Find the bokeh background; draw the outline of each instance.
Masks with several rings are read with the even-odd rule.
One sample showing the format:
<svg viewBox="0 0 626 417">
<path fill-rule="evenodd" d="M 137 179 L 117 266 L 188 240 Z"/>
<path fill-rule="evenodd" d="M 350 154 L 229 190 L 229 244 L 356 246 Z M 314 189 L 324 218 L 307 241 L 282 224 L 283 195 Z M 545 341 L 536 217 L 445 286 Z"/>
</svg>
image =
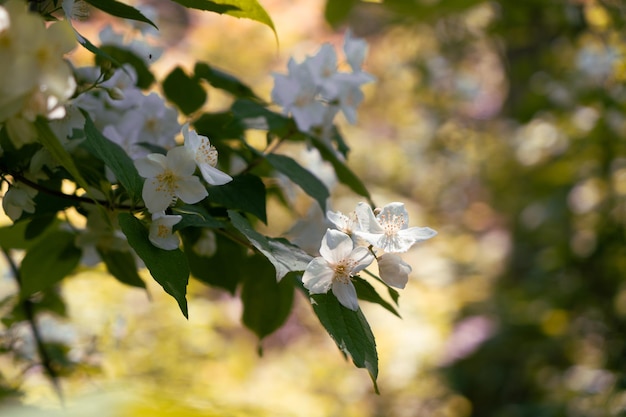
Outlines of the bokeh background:
<svg viewBox="0 0 626 417">
<path fill-rule="evenodd" d="M 61 413 L 55 392 L 36 363 L 36 355 L 27 326 L 2 327 L 0 359 L 1 414 L 13 416 L 93 415 L 98 416 L 414 416 L 457 417 L 626 416 L 626 251 L 624 225 L 626 218 L 626 31 L 626 6 L 619 0 L 497 0 L 388 0 L 382 3 L 351 0 L 262 0 L 277 27 L 278 46 L 271 31 L 258 23 L 173 7 L 153 0 L 165 54 L 155 65 L 155 73 L 163 75 L 177 65 L 190 68 L 197 59 L 233 73 L 269 100 L 273 72 L 285 73 L 290 55 L 300 60 L 328 41 L 340 49 L 346 27 L 371 43 L 365 69 L 378 79 L 368 86 L 356 126 L 339 122 L 350 147 L 349 164 L 369 187 L 378 206 L 393 201 L 406 202 L 412 225 L 431 226 L 440 235 L 413 248 L 404 259 L 413 266 L 410 283 L 400 296 L 399 319 L 376 305 L 362 305 L 377 340 L 380 362 L 379 395 L 375 395 L 366 372 L 346 361 L 316 319 L 307 301 L 300 297 L 286 325 L 261 343 L 240 324 L 241 306 L 236 298 L 194 282 L 190 287 L 189 322 L 182 318 L 174 302 L 155 287 L 149 293 L 122 286 L 102 270 L 80 272 L 63 283 L 64 313 L 39 316 L 45 337 L 65 350 L 63 387 L 68 407 Z M 268 235 L 293 234 L 298 219 L 316 215 L 313 203 L 293 189 L 294 214 L 290 214 L 270 200 Z M 360 200 L 345 187 L 334 185 L 332 206 L 347 213 Z M 95 40 L 100 29 L 110 21 L 95 11 L 80 30 Z M 227 98 L 212 90 L 207 108 L 228 108 Z M 320 162 L 304 152 L 298 156 L 318 173 L 326 172 Z M 1 280 L 3 295 L 15 291 L 8 271 Z M 88 62 L 89 55 L 77 50 L 71 58 L 78 64 Z"/>
</svg>

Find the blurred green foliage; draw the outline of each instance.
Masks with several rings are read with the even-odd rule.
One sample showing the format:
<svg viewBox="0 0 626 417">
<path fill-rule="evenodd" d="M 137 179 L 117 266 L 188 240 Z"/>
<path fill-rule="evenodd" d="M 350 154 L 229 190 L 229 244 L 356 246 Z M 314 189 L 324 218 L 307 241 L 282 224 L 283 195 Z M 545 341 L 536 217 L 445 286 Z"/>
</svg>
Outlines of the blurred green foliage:
<svg viewBox="0 0 626 417">
<path fill-rule="evenodd" d="M 459 352 L 441 368 L 451 388 L 469 400 L 472 416 L 593 416 L 626 415 L 626 252 L 624 224 L 626 220 L 626 91 L 625 87 L 626 7 L 621 1 L 462 1 L 440 2 L 387 0 L 378 4 L 354 2 L 349 10 L 343 1 L 328 0 L 325 17 L 335 28 L 347 22 L 363 33 L 389 33 L 399 27 L 415 36 L 402 39 L 407 44 L 421 44 L 407 60 L 417 81 L 413 101 L 428 117 L 432 131 L 422 157 L 431 167 L 446 166 L 449 170 L 429 170 L 430 194 L 421 200 L 442 223 L 452 224 L 450 234 L 471 234 L 476 242 L 496 231 L 508 256 L 495 277 L 485 300 L 466 304 L 459 313 L 458 324 L 471 317 L 485 318 L 492 326 L 490 331 L 470 328 L 469 333 L 487 339 L 479 346 L 451 346 Z M 470 262 L 456 261 L 457 281 L 486 272 Z"/>
</svg>

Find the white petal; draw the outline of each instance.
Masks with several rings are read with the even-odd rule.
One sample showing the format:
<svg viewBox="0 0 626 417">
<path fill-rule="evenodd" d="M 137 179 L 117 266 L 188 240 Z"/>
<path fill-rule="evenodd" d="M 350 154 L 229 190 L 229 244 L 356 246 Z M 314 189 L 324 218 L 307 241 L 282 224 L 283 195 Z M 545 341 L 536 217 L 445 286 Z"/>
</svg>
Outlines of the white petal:
<svg viewBox="0 0 626 417">
<path fill-rule="evenodd" d="M 346 284 L 336 281 L 332 283 L 332 289 L 333 293 L 337 298 L 340 303 L 347 308 L 351 310 L 356 311 L 359 309 L 355 286 L 351 282 L 345 283 Z"/>
<path fill-rule="evenodd" d="M 165 156 L 158 154 L 151 154 L 146 157 L 138 159 L 134 161 L 134 165 L 138 171 L 139 175 L 145 178 L 153 178 L 160 174 L 164 172 L 165 166 Z"/>
<path fill-rule="evenodd" d="M 200 169 L 202 175 L 206 182 L 212 185 L 222 185 L 232 181 L 232 177 L 216 168 L 211 166 L 207 164 L 201 164 Z"/>
<path fill-rule="evenodd" d="M 158 180 L 154 178 L 148 178 L 144 183 L 142 191 L 142 197 L 146 206 L 151 213 L 160 212 L 166 210 L 172 202 L 174 196 L 166 189 L 159 186 L 160 185 Z"/>
<path fill-rule="evenodd" d="M 334 271 L 322 257 L 316 257 L 307 266 L 303 275 L 302 280 L 304 287 L 308 289 L 311 294 L 315 294 L 326 293 L 330 289 L 334 275 Z"/>
<path fill-rule="evenodd" d="M 203 186 L 198 177 L 191 177 L 183 178 L 177 181 L 177 187 L 175 191 L 176 195 L 183 201 L 189 204 L 193 204 L 198 202 L 202 200 L 209 195 L 205 187 Z"/>
<path fill-rule="evenodd" d="M 400 230 L 397 234 L 403 239 L 411 239 L 413 243 L 414 243 L 429 239 L 437 235 L 436 231 L 428 227 L 411 227 L 411 228 Z"/>
<path fill-rule="evenodd" d="M 403 222 L 403 229 L 408 227 L 408 220 L 409 218 L 407 210 L 405 208 L 404 203 L 397 202 L 393 202 L 383 207 L 381 212 L 378 214 L 377 218 L 381 224 L 392 221 L 397 222 Z"/>
<path fill-rule="evenodd" d="M 378 258 L 378 265 L 380 278 L 388 285 L 392 287 L 404 289 L 408 281 L 408 274 L 412 271 L 411 267 L 398 256 L 390 253 L 386 253 L 379 257 Z"/>
<path fill-rule="evenodd" d="M 363 247 L 358 247 L 353 250 L 348 257 L 356 263 L 351 272 L 351 276 L 356 274 L 371 264 L 375 258 L 371 252 L 367 248 Z"/>
<path fill-rule="evenodd" d="M 194 173 L 196 166 L 192 153 L 186 147 L 179 146 L 168 151 L 167 156 L 167 165 L 178 177 L 189 177 Z"/>
<path fill-rule="evenodd" d="M 370 206 L 367 203 L 359 202 L 355 210 L 359 225 L 359 229 L 364 232 L 371 233 L 379 234 L 385 232 L 382 228 L 374 214 Z"/>
<path fill-rule="evenodd" d="M 338 230 L 328 229 L 327 230 L 322 240 L 322 244 L 320 248 L 320 253 L 323 258 L 332 264 L 336 264 L 350 256 L 354 245 L 350 236 Z"/>
</svg>

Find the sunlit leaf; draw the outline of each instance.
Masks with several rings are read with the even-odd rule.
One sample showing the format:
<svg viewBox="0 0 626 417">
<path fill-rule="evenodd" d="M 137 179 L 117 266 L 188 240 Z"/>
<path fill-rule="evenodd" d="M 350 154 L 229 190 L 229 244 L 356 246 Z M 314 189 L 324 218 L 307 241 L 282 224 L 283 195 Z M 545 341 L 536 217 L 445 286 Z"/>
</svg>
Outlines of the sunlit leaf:
<svg viewBox="0 0 626 417">
<path fill-rule="evenodd" d="M 268 14 L 262 6 L 255 0 L 215 0 L 211 1 L 207 0 L 172 0 L 186 7 L 213 12 L 221 14 L 226 14 L 234 17 L 251 19 L 266 25 L 276 34 L 275 28 L 273 22 Z"/>
<path fill-rule="evenodd" d="M 149 24 L 158 29 L 156 25 L 149 19 L 143 15 L 140 11 L 133 7 L 115 0 L 85 0 L 86 2 L 99 9 L 111 15 L 123 18 L 144 22 Z"/>
<path fill-rule="evenodd" d="M 228 213 L 234 227 L 246 237 L 250 243 L 264 255 L 272 264 L 276 271 L 276 280 L 279 281 L 288 273 L 294 271 L 304 271 L 312 257 L 294 245 L 290 244 L 286 241 L 281 239 L 270 239 L 254 230 L 249 221 L 244 217 L 235 211 L 229 210 Z"/>
</svg>

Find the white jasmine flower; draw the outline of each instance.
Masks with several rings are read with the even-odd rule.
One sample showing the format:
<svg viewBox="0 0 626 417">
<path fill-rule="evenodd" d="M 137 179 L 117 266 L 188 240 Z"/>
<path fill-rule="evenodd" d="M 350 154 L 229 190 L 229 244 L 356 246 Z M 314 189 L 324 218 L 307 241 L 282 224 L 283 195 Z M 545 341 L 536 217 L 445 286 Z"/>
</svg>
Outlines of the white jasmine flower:
<svg viewBox="0 0 626 417">
<path fill-rule="evenodd" d="M 401 289 L 405 288 L 408 281 L 408 276 L 412 269 L 410 265 L 405 262 L 397 255 L 389 253 L 385 253 L 377 258 L 380 278 L 389 286 Z"/>
<path fill-rule="evenodd" d="M 142 196 L 147 208 L 152 214 L 163 211 L 176 202 L 177 198 L 189 204 L 194 204 L 205 198 L 208 194 L 205 188 L 197 177 L 193 176 L 195 169 L 195 164 L 188 151 L 181 146 L 168 151 L 167 155 L 155 154 L 150 154 L 146 157 L 133 161 L 139 174 L 146 179 L 143 186 Z"/>
<path fill-rule="evenodd" d="M 178 215 L 167 215 L 163 212 L 152 214 L 152 221 L 149 232 L 149 239 L 152 244 L 157 247 L 166 250 L 174 250 L 178 248 L 180 244 L 180 240 L 178 236 L 172 233 L 173 226 L 182 220 L 182 216 Z"/>
<path fill-rule="evenodd" d="M 358 203 L 356 210 L 358 219 L 361 230 L 356 232 L 357 236 L 363 239 L 373 246 L 392 253 L 405 252 L 415 243 L 434 237 L 438 233 L 429 227 L 408 227 L 408 213 L 405 208 L 403 203 L 395 202 L 389 204 L 384 207 L 379 214 L 375 216 L 370 207 L 364 203 Z"/>
<path fill-rule="evenodd" d="M 194 130 L 189 130 L 189 124 L 187 123 L 182 127 L 182 132 L 184 139 L 184 146 L 190 153 L 206 182 L 212 185 L 222 185 L 232 181 L 232 177 L 216 168 L 218 153 L 214 146 L 211 145 L 207 137 L 200 135 Z"/>
<path fill-rule="evenodd" d="M 272 91 L 272 98 L 274 102 L 282 106 L 285 114 L 291 113 L 298 127 L 302 131 L 307 132 L 314 126 L 318 126 L 323 123 L 325 111 L 325 107 L 323 103 L 318 101 L 319 89 L 313 78 L 310 70 L 306 65 L 300 64 L 296 64 L 294 60 L 290 59 L 288 66 L 289 73 L 287 76 L 280 74 L 273 74 L 275 81 L 274 89 Z"/>
<path fill-rule="evenodd" d="M 15 222 L 22 216 L 23 212 L 31 213 L 35 213 L 35 205 L 33 198 L 37 195 L 37 191 L 25 185 L 17 183 L 10 186 L 10 187 L 4 195 L 2 199 L 2 206 L 5 213 L 9 218 Z"/>
<path fill-rule="evenodd" d="M 320 249 L 321 256 L 313 259 L 307 266 L 302 278 L 303 284 L 311 294 L 327 293 L 330 288 L 341 304 L 354 311 L 358 310 L 358 302 L 355 288 L 350 278 L 365 268 L 374 260 L 374 256 L 364 247 L 354 247 L 352 240 L 348 235 L 337 230 L 329 229 L 325 233 Z"/>
</svg>

